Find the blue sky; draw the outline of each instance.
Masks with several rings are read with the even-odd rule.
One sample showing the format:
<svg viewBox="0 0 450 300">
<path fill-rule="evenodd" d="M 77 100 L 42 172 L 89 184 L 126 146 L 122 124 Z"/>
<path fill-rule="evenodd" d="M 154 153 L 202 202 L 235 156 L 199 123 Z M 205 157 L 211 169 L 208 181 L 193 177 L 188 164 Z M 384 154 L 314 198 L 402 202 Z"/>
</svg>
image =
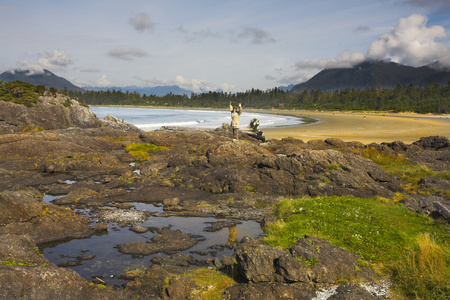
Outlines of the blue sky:
<svg viewBox="0 0 450 300">
<path fill-rule="evenodd" d="M 202 0 L 82 0 L 74 1 L 52 0 L 0 0 L 0 72 L 15 69 L 27 69 L 37 73 L 47 69 L 79 86 L 141 86 L 176 85 L 198 92 L 220 89 L 229 92 L 244 91 L 253 88 L 264 90 L 305 81 L 324 68 L 350 67 L 366 59 L 385 59 L 413 66 L 426 65 L 437 60 L 450 66 L 450 0 L 276 0 L 234 0 L 230 1 Z"/>
</svg>

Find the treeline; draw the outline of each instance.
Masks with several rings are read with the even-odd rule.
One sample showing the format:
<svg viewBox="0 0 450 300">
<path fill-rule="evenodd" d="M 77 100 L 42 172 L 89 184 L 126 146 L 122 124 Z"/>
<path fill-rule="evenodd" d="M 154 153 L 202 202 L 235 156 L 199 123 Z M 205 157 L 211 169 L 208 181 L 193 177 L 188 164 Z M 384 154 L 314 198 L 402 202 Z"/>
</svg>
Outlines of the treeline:
<svg viewBox="0 0 450 300">
<path fill-rule="evenodd" d="M 441 86 L 435 83 L 430 83 L 422 87 L 407 86 L 399 84 L 395 89 L 384 89 L 368 88 L 363 90 L 355 89 L 346 89 L 334 91 L 326 91 L 316 90 L 293 93 L 276 88 L 265 91 L 254 89 L 237 93 L 215 92 L 185 95 L 168 94 L 164 96 L 148 95 L 136 93 L 123 92 L 114 90 L 106 91 L 68 92 L 69 95 L 88 105 L 130 105 L 153 106 L 196 107 L 226 108 L 230 101 L 236 106 L 239 102 L 246 108 L 268 108 L 329 110 L 353 110 L 394 111 L 392 112 L 410 111 L 421 113 L 450 113 L 450 82 L 445 86 Z"/>
</svg>

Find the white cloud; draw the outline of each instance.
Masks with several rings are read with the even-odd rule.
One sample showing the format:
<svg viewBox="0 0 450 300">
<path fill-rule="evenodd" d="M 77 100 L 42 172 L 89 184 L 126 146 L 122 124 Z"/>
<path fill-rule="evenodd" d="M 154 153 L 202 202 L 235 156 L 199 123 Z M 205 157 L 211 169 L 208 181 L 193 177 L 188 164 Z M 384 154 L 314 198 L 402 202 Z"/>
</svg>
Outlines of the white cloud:
<svg viewBox="0 0 450 300">
<path fill-rule="evenodd" d="M 444 44 L 437 41 L 439 39 L 443 39 L 447 37 L 445 30 L 442 26 L 435 26 L 427 27 L 428 17 L 421 15 L 415 14 L 405 18 L 401 18 L 396 26 L 389 32 L 383 35 L 370 45 L 367 56 L 370 59 L 389 59 L 395 62 L 416 67 L 428 64 L 438 60 L 443 63 L 448 62 L 450 55 L 450 49 Z"/>
<path fill-rule="evenodd" d="M 376 40 L 372 42 L 366 54 L 358 52 L 343 51 L 338 57 L 318 60 L 300 61 L 295 64 L 295 69 L 300 70 L 334 68 L 350 68 L 366 60 L 387 60 L 406 65 L 417 67 L 430 64 L 438 60 L 442 65 L 450 66 L 450 48 L 438 40 L 447 38 L 446 30 L 441 26 L 435 26 L 427 27 L 428 17 L 418 14 L 414 14 L 406 18 L 401 18 L 396 26 L 391 31 L 384 34 Z"/>
<path fill-rule="evenodd" d="M 38 74 L 42 74 L 45 68 L 53 72 L 67 69 L 68 66 L 72 64 L 72 60 L 68 57 L 64 51 L 54 50 L 51 52 L 44 52 L 43 54 L 39 54 L 38 60 L 36 64 L 31 63 L 26 60 L 19 62 L 18 70 L 28 70 L 28 75 Z"/>
<path fill-rule="evenodd" d="M 104 74 L 103 74 L 100 79 L 97 80 L 96 85 L 99 87 L 109 87 L 114 85 L 108 80 L 106 75 Z"/>
<path fill-rule="evenodd" d="M 144 32 L 146 30 L 150 30 L 150 31 L 154 29 L 156 25 L 146 13 L 142 13 L 138 15 L 139 16 L 129 18 L 129 22 L 136 30 L 140 32 Z"/>
<path fill-rule="evenodd" d="M 227 84 L 229 83 L 224 83 L 219 85 L 215 85 L 205 80 L 191 79 L 184 78 L 182 75 L 178 75 L 173 79 L 169 80 L 149 79 L 142 78 L 135 76 L 134 78 L 142 82 L 146 86 L 152 87 L 156 86 L 175 85 L 179 86 L 179 87 L 187 90 L 191 90 L 196 93 L 199 93 L 221 89 L 225 92 L 236 92 L 237 88 L 233 85 Z"/>
<path fill-rule="evenodd" d="M 134 57 L 138 57 L 138 58 L 147 56 L 146 52 L 142 50 L 134 48 L 126 49 L 119 47 L 118 47 L 109 51 L 109 55 L 115 58 L 124 60 L 128 61 L 132 61 Z"/>
<path fill-rule="evenodd" d="M 71 63 L 72 65 L 72 60 L 66 55 L 64 51 L 54 50 L 52 51 L 54 52 L 45 52 L 38 60 L 38 65 L 42 66 L 43 68 L 51 70 L 60 69 L 66 69 Z"/>
<path fill-rule="evenodd" d="M 323 59 L 316 61 L 300 61 L 295 64 L 296 69 L 315 69 L 336 68 L 350 68 L 359 63 L 363 62 L 365 59 L 365 55 L 359 52 L 353 53 L 349 51 L 343 51 L 338 57 L 334 58 Z"/>
</svg>

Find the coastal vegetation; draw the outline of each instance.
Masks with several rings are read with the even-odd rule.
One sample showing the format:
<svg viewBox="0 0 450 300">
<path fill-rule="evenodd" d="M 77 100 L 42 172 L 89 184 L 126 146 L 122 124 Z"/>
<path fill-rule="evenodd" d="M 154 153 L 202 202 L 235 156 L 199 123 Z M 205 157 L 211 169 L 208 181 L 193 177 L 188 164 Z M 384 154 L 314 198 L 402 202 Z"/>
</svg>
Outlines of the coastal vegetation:
<svg viewBox="0 0 450 300">
<path fill-rule="evenodd" d="M 214 92 L 186 95 L 176 95 L 171 93 L 164 96 L 149 95 L 111 90 L 106 91 L 68 92 L 72 96 L 89 105 L 130 105 L 153 106 L 196 107 L 225 108 L 229 102 L 241 102 L 247 108 L 267 108 L 320 110 L 389 111 L 397 112 L 412 111 L 419 113 L 450 113 L 450 83 L 443 87 L 431 82 L 421 87 L 408 86 L 399 84 L 393 89 L 385 89 L 367 88 L 362 90 L 358 89 L 345 89 L 333 91 L 312 90 L 295 93 L 276 88 L 265 91 L 254 89 L 236 93 Z"/>
<path fill-rule="evenodd" d="M 87 105 L 129 105 L 152 106 L 195 107 L 226 108 L 229 102 L 240 102 L 249 108 L 266 108 L 319 110 L 388 111 L 398 112 L 411 111 L 419 113 L 450 113 L 450 81 L 445 87 L 431 82 L 424 86 L 417 87 L 410 85 L 403 85 L 399 84 L 393 89 L 385 89 L 367 88 L 362 90 L 358 89 L 346 89 L 331 91 L 314 90 L 295 93 L 276 88 L 263 91 L 256 89 L 236 93 L 214 92 L 186 95 L 178 95 L 170 93 L 164 96 L 140 94 L 136 92 L 132 93 L 113 90 L 103 91 L 71 91 L 63 90 L 62 92 L 77 99 Z M 36 86 L 19 81 L 5 82 L 0 82 L 0 99 L 30 106 L 36 104 L 39 96 L 45 92 L 45 87 L 41 85 Z M 56 94 L 56 88 L 49 88 L 51 94 Z"/>
<path fill-rule="evenodd" d="M 297 240 L 306 234 L 313 235 L 329 240 L 334 244 L 361 256 L 360 266 L 368 265 L 376 271 L 393 279 L 395 289 L 403 294 L 421 299 L 444 299 L 450 292 L 450 233 L 446 224 L 442 222 L 436 221 L 427 216 L 417 215 L 395 201 L 378 197 L 367 199 L 348 197 L 316 197 L 318 198 L 286 199 L 276 206 L 275 213 L 279 220 L 267 226 L 265 241 L 268 245 L 285 249 L 291 247 Z M 416 285 L 419 278 L 423 283 Z"/>
</svg>

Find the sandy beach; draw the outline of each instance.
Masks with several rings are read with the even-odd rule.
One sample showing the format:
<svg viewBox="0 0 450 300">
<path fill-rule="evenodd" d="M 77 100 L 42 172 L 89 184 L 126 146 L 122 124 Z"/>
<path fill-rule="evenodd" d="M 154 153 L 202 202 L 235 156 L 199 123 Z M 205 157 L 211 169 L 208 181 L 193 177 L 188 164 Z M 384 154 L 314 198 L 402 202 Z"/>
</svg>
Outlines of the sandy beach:
<svg viewBox="0 0 450 300">
<path fill-rule="evenodd" d="M 378 143 L 385 142 L 390 142 L 398 140 L 408 143 L 416 141 L 422 137 L 439 135 L 450 138 L 450 115 L 424 115 L 412 113 L 378 113 L 374 112 L 366 113 L 340 112 L 291 111 L 271 111 L 270 113 L 293 115 L 313 118 L 321 120 L 313 124 L 295 127 L 291 127 L 268 129 L 264 129 L 264 134 L 268 140 L 272 138 L 278 139 L 289 137 L 298 138 L 307 141 L 317 139 L 338 138 L 344 141 L 358 141 L 366 144 L 374 142 Z"/>
</svg>

